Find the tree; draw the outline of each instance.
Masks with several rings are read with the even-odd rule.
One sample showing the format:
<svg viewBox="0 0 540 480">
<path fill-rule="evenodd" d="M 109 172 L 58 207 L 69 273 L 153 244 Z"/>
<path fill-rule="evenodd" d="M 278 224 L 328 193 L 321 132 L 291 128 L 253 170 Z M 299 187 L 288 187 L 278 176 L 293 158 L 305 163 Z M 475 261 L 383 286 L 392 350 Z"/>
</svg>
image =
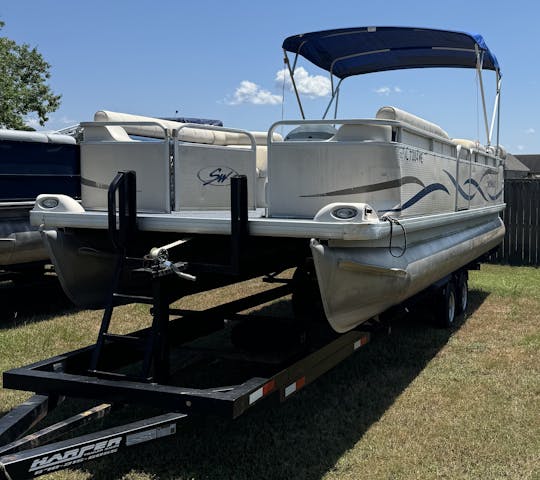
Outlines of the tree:
<svg viewBox="0 0 540 480">
<path fill-rule="evenodd" d="M 60 95 L 54 95 L 47 82 L 50 77 L 49 70 L 50 66 L 43 58 L 36 48 L 32 48 L 27 44 L 19 44 L 5 37 L 0 37 L 0 127 L 27 130 L 32 130 L 25 124 L 24 117 L 31 113 L 37 113 L 40 125 L 44 126 L 48 119 L 47 114 L 56 111 L 60 105 Z M 0 31 L 4 26 L 4 22 L 0 21 Z"/>
</svg>

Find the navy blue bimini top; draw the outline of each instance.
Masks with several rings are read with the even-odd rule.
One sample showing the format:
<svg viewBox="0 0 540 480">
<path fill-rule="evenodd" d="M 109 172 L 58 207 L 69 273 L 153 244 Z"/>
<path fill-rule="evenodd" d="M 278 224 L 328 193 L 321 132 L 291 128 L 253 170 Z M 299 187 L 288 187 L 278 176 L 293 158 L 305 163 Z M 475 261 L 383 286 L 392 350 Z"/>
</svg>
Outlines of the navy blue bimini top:
<svg viewBox="0 0 540 480">
<path fill-rule="evenodd" d="M 475 46 L 483 53 L 483 69 L 500 71 L 496 57 L 488 48 L 482 36 L 462 32 L 406 27 L 359 27 L 321 31 L 296 35 L 286 38 L 283 43 L 283 48 L 287 51 L 298 54 L 321 68 L 342 79 L 350 76 L 380 71 L 414 68 L 441 67 L 476 68 L 477 60 Z"/>
</svg>

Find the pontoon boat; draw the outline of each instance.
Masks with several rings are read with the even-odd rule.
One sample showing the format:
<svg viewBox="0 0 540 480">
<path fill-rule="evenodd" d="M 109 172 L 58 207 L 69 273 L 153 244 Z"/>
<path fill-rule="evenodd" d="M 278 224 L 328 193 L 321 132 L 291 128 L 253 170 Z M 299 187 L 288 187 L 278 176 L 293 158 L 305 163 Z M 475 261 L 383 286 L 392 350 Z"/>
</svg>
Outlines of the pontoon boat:
<svg viewBox="0 0 540 480">
<path fill-rule="evenodd" d="M 103 307 L 113 282 L 119 232 L 126 210 L 136 220 L 136 229 L 123 229 L 129 256 L 157 259 L 177 266 L 180 281 L 177 296 L 297 266 L 294 297 L 297 305 L 312 305 L 312 284 L 321 297 L 324 314 L 335 331 L 345 332 L 447 277 L 452 279 L 450 310 L 466 296 L 466 267 L 497 246 L 504 236 L 504 227 L 499 215 L 503 209 L 503 151 L 498 142 L 498 105 L 501 75 L 497 61 L 480 35 L 418 28 L 364 27 L 308 33 L 287 38 L 283 45 L 292 81 L 299 55 L 330 73 L 333 95 L 326 113 L 337 102 L 342 81 L 351 76 L 388 70 L 431 67 L 477 68 L 481 87 L 487 142 L 451 138 L 440 126 L 395 107 L 383 106 L 373 118 L 359 119 L 303 119 L 277 122 L 266 133 L 177 122 L 105 111 L 97 112 L 93 122 L 84 123 L 84 139 L 81 144 L 81 203 L 68 195 L 40 194 L 31 215 L 33 225 L 39 225 L 65 291 L 78 305 Z M 119 172 L 136 172 L 136 213 L 131 211 L 110 185 Z M 482 77 L 483 70 L 495 71 L 497 90 L 491 125 L 485 107 Z M 230 236 L 235 234 L 237 215 L 245 208 L 247 237 L 240 251 L 230 250 Z M 247 194 L 240 207 L 231 204 L 231 183 L 241 176 L 247 182 Z M 282 127 L 291 131 L 284 138 L 276 132 Z M 217 268 L 234 262 L 239 268 Z M 294 62 L 289 62 L 287 52 L 295 54 Z M 128 284 L 132 279 L 122 277 L 118 281 Z M 152 141 L 137 141 L 142 136 Z"/>
</svg>

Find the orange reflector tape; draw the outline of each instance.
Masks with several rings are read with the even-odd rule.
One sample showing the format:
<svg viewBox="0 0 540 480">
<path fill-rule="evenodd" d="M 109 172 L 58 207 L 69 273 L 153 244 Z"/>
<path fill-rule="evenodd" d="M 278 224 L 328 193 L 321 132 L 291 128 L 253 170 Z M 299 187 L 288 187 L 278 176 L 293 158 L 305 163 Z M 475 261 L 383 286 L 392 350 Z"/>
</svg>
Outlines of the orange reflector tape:
<svg viewBox="0 0 540 480">
<path fill-rule="evenodd" d="M 253 392 L 249 395 L 249 403 L 250 405 L 260 399 L 264 396 L 272 392 L 275 388 L 275 382 L 276 381 L 272 380 L 271 381 L 267 383 L 262 387 Z"/>
<path fill-rule="evenodd" d="M 293 393 L 305 386 L 306 381 L 305 377 L 302 377 L 296 381 L 285 388 L 285 397 L 289 396 Z"/>
<path fill-rule="evenodd" d="M 264 385 L 263 388 L 263 395 L 266 395 L 275 389 L 275 380 L 271 380 L 271 381 Z"/>
<path fill-rule="evenodd" d="M 363 346 L 367 343 L 367 336 L 362 336 L 362 337 L 355 342 L 354 342 L 353 346 L 354 350 L 355 350 Z"/>
</svg>

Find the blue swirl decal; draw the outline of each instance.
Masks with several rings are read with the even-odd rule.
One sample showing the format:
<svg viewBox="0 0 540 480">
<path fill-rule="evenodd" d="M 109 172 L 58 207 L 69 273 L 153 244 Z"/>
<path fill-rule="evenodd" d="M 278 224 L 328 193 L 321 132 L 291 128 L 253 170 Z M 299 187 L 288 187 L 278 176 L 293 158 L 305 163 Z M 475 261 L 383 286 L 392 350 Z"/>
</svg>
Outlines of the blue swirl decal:
<svg viewBox="0 0 540 480">
<path fill-rule="evenodd" d="M 443 191 L 448 194 L 450 194 L 447 188 L 443 185 L 439 183 L 435 183 L 427 186 L 421 190 L 407 201 L 403 204 L 401 208 L 397 208 L 386 210 L 379 210 L 379 212 L 399 212 L 411 207 L 422 199 L 426 196 L 435 191 Z"/>
<path fill-rule="evenodd" d="M 427 195 L 435 191 L 443 191 L 448 194 L 450 194 L 447 188 L 443 185 L 439 183 L 435 183 L 427 186 L 402 205 L 402 211 L 410 207 L 415 204 Z"/>
<path fill-rule="evenodd" d="M 473 185 L 479 192 L 484 199 L 485 201 L 489 201 L 485 194 L 484 193 L 480 185 L 473 179 L 467 179 L 466 183 L 465 184 L 469 183 Z M 493 195 L 491 195 L 488 191 L 487 195 L 489 199 L 493 201 L 499 199 L 502 194 L 503 190 L 501 189 L 497 194 Z"/>
<path fill-rule="evenodd" d="M 468 179 L 464 182 L 465 186 L 466 184 L 470 184 L 474 186 L 486 202 L 488 199 L 480 186 L 477 181 L 471 178 L 472 179 Z"/>
<path fill-rule="evenodd" d="M 503 191 L 502 187 L 501 189 L 497 194 L 493 195 L 493 196 L 488 193 L 488 197 L 489 196 L 491 200 L 498 200 L 502 195 Z"/>
<path fill-rule="evenodd" d="M 487 196 L 477 181 L 471 178 L 469 178 L 464 182 L 464 186 L 468 184 L 473 185 L 483 198 L 487 202 L 489 202 L 488 198 L 493 201 L 499 199 L 503 192 L 502 188 L 497 194 L 493 195 L 487 193 Z M 465 192 L 455 179 L 452 174 L 445 170 L 443 170 L 457 189 L 461 196 L 466 200 L 470 201 L 476 196 L 476 192 L 470 195 Z M 488 170 L 481 176 L 480 182 L 489 174 L 495 175 L 497 174 Z"/>
<path fill-rule="evenodd" d="M 471 200 L 476 196 L 476 193 L 470 195 L 462 189 L 462 188 L 457 182 L 453 175 L 451 174 L 447 171 L 443 169 L 444 173 L 446 173 L 449 178 L 462 197 L 466 200 L 470 201 Z"/>
</svg>

